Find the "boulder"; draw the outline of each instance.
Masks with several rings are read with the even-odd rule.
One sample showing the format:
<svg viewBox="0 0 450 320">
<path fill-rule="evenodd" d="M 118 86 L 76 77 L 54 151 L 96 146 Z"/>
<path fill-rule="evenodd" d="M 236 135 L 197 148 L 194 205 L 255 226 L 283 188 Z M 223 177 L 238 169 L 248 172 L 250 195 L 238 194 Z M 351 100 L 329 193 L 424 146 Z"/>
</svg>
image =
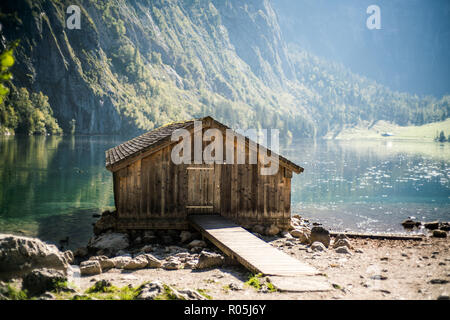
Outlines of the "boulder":
<svg viewBox="0 0 450 320">
<path fill-rule="evenodd" d="M 100 264 L 102 271 L 103 272 L 115 267 L 115 264 L 113 260 L 108 258 L 107 256 L 92 256 L 94 257 L 90 257 L 89 260 L 96 261 L 98 261 Z"/>
<path fill-rule="evenodd" d="M 405 220 L 401 223 L 404 228 L 408 229 L 412 229 L 412 228 L 420 226 L 421 223 L 410 219 L 407 219 Z"/>
<path fill-rule="evenodd" d="M 181 231 L 180 235 L 180 239 L 181 243 L 185 243 L 191 240 L 192 238 L 192 233 L 188 231 Z"/>
<path fill-rule="evenodd" d="M 22 288 L 27 290 L 29 294 L 33 296 L 40 295 L 47 291 L 51 291 L 59 289 L 58 283 L 59 284 L 67 281 L 67 278 L 62 271 L 57 270 L 53 269 L 41 268 L 43 269 L 36 269 L 32 271 L 24 277 L 22 284 Z"/>
<path fill-rule="evenodd" d="M 221 254 L 215 253 L 214 252 L 202 251 L 200 254 L 197 265 L 196 264 L 196 269 L 201 269 L 215 267 L 223 265 L 225 259 L 224 258 Z"/>
<path fill-rule="evenodd" d="M 439 229 L 445 231 L 450 231 L 450 223 L 448 222 L 444 222 L 440 224 Z"/>
<path fill-rule="evenodd" d="M 337 253 L 344 254 L 351 254 L 351 253 L 348 247 L 346 246 L 340 246 L 335 249 L 336 254 Z M 339 240 L 342 241 L 344 240 Z"/>
<path fill-rule="evenodd" d="M 115 268 L 122 269 L 123 269 L 125 265 L 126 265 L 132 260 L 131 256 L 127 256 L 123 255 L 122 256 L 118 256 L 110 259 L 114 264 Z"/>
<path fill-rule="evenodd" d="M 66 276 L 69 266 L 69 255 L 65 255 L 54 245 L 48 244 L 38 239 L 34 238 L 4 234 L 0 234 L 0 279 L 8 280 L 15 277 L 23 277 L 34 269 L 39 269 L 44 268 L 60 270 Z"/>
<path fill-rule="evenodd" d="M 440 238 L 445 238 L 447 237 L 447 233 L 445 231 L 441 230 L 433 230 L 433 234 L 432 232 L 433 237 Z"/>
<path fill-rule="evenodd" d="M 324 228 L 320 226 L 316 226 L 311 229 L 310 240 L 311 243 L 318 242 L 319 242 L 323 243 L 325 247 L 328 247 L 330 243 L 330 235 L 329 231 Z"/>
<path fill-rule="evenodd" d="M 147 268 L 159 268 L 162 266 L 162 262 L 154 256 L 150 254 L 143 254 L 138 256 L 138 257 L 142 257 L 141 256 L 147 260 Z"/>
<path fill-rule="evenodd" d="M 195 269 L 197 265 L 198 261 L 199 260 L 192 260 L 184 262 L 183 269 Z"/>
<path fill-rule="evenodd" d="M 205 241 L 201 240 L 195 240 L 191 241 L 187 246 L 190 250 L 191 249 L 195 247 L 198 247 L 203 248 L 207 247 L 207 245 Z"/>
<path fill-rule="evenodd" d="M 93 260 L 89 260 L 81 262 L 80 267 L 80 274 L 83 275 L 89 276 L 90 275 L 94 275 L 102 273 L 102 269 L 99 261 Z"/>
<path fill-rule="evenodd" d="M 66 250 L 68 251 L 64 251 L 63 254 L 66 259 L 66 261 L 70 264 L 72 264 L 74 261 L 74 255 L 72 251 L 70 250 Z"/>
<path fill-rule="evenodd" d="M 431 221 L 433 222 L 428 222 L 424 223 L 424 227 L 430 230 L 434 230 L 439 228 L 439 221 Z"/>
<path fill-rule="evenodd" d="M 338 239 L 337 241 L 335 240 L 333 244 L 333 248 L 343 247 L 344 246 L 350 249 L 352 248 L 352 247 L 348 239 Z"/>
<path fill-rule="evenodd" d="M 305 244 L 309 244 L 310 240 L 309 232 L 303 229 L 295 229 L 290 232 L 290 233 L 292 236 L 299 239 L 300 243 Z"/>
<path fill-rule="evenodd" d="M 337 234 L 334 238 L 334 242 L 336 242 L 342 239 L 346 240 L 350 240 L 349 239 L 346 234 L 342 233 Z"/>
<path fill-rule="evenodd" d="M 268 227 L 265 231 L 265 234 L 268 236 L 273 236 L 277 235 L 280 231 L 280 230 L 276 225 L 272 224 L 272 225 Z"/>
<path fill-rule="evenodd" d="M 322 242 L 316 241 L 311 244 L 311 249 L 314 251 L 326 251 L 326 248 Z"/>
<path fill-rule="evenodd" d="M 98 236 L 91 238 L 88 244 L 88 248 L 96 251 L 101 250 L 108 250 L 111 252 L 116 252 L 124 249 L 129 246 L 129 238 L 127 234 L 121 233 L 105 233 Z"/>
<path fill-rule="evenodd" d="M 171 258 L 162 264 L 162 268 L 166 270 L 177 270 L 182 268 L 183 266 L 181 262 L 177 259 L 175 258 Z"/>
<path fill-rule="evenodd" d="M 142 269 L 148 266 L 148 262 L 147 258 L 143 255 L 140 255 L 128 261 L 123 267 L 123 269 L 130 270 Z"/>
<path fill-rule="evenodd" d="M 94 230 L 93 230 L 95 235 L 99 235 L 106 232 L 114 229 L 116 224 L 116 216 L 113 212 L 107 211 L 105 211 L 102 215 L 100 219 L 94 224 Z"/>
</svg>

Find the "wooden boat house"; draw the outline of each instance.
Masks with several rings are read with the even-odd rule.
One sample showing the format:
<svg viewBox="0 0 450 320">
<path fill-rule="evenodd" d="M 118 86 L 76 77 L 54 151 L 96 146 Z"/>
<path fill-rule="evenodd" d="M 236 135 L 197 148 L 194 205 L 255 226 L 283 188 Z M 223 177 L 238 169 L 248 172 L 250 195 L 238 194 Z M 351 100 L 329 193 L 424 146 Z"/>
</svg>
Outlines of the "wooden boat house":
<svg viewBox="0 0 450 320">
<path fill-rule="evenodd" d="M 261 175 L 261 169 L 269 166 L 267 157 L 276 155 L 247 138 L 237 134 L 232 137 L 226 135 L 231 129 L 210 117 L 174 123 L 153 130 L 106 151 L 106 168 L 113 173 L 114 198 L 116 209 L 116 229 L 124 231 L 129 230 L 162 229 L 188 229 L 188 216 L 192 214 L 215 214 L 224 216 L 245 227 L 250 227 L 257 224 L 268 226 L 273 224 L 282 229 L 287 229 L 290 224 L 291 182 L 292 173 L 301 173 L 303 168 L 280 156 L 270 158 L 272 162 L 277 161 L 278 169 L 275 174 Z M 205 148 L 218 138 L 223 138 L 223 156 L 228 151 L 225 146 L 230 146 L 236 156 L 240 148 L 244 148 L 245 164 L 234 161 L 208 161 L 196 158 L 195 140 L 200 133 L 200 138 L 213 128 L 222 135 L 207 139 L 201 139 L 201 146 Z M 174 132 L 185 132 L 185 136 L 191 147 L 182 150 L 182 156 L 194 160 L 177 163 L 172 157 L 181 140 L 173 141 Z M 255 146 L 266 153 L 257 152 L 253 164 L 249 159 L 255 155 Z M 213 155 L 216 156 L 221 152 L 214 150 Z M 239 146 L 239 141 L 245 142 Z"/>
</svg>

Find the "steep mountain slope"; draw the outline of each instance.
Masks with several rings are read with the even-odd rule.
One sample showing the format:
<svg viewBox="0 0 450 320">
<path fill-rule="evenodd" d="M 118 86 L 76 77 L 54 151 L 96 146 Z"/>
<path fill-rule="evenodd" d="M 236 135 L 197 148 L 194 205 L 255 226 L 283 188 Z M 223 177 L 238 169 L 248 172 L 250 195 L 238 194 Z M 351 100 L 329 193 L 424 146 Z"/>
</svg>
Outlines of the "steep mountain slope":
<svg viewBox="0 0 450 320">
<path fill-rule="evenodd" d="M 368 80 L 351 75 L 343 68 L 336 68 L 295 48 L 288 48 L 283 40 L 276 16 L 268 0 L 255 0 L 244 3 L 237 0 L 183 0 L 99 1 L 93 0 L 61 1 L 39 0 L 34 1 L 16 0 L 1 4 L 3 34 L 7 40 L 21 39 L 20 45 L 16 51 L 16 63 L 12 69 L 14 77 L 12 85 L 17 88 L 25 87 L 31 92 L 41 92 L 48 97 L 54 115 L 65 133 L 74 130 L 78 133 L 135 133 L 153 128 L 170 121 L 210 115 L 235 127 L 269 127 L 281 129 L 281 136 L 299 135 L 304 136 L 322 135 L 343 123 L 382 119 L 416 123 L 448 117 L 448 99 L 444 101 L 446 108 L 442 109 L 440 102 L 394 93 Z M 67 7 L 74 4 L 81 8 L 81 30 L 69 30 L 65 25 Z M 391 112 L 378 111 L 393 103 L 402 106 L 402 111 L 394 117 Z M 15 101 L 10 99 L 9 103 L 14 107 Z"/>
</svg>

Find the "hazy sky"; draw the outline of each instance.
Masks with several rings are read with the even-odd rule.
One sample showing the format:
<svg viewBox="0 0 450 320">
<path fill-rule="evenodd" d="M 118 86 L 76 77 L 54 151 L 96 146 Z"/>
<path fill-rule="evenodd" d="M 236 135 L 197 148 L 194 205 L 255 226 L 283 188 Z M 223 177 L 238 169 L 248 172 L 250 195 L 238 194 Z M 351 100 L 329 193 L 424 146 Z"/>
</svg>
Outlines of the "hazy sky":
<svg viewBox="0 0 450 320">
<path fill-rule="evenodd" d="M 420 94 L 431 94 L 439 97 L 445 94 L 450 94 L 450 0 L 271 0 L 279 19 L 283 35 L 287 41 L 295 42 L 312 53 L 330 60 L 342 63 L 353 71 L 371 78 L 396 90 Z M 371 15 L 366 13 L 367 8 L 372 4 L 380 6 L 381 30 L 369 30 L 366 25 L 366 20 Z"/>
</svg>

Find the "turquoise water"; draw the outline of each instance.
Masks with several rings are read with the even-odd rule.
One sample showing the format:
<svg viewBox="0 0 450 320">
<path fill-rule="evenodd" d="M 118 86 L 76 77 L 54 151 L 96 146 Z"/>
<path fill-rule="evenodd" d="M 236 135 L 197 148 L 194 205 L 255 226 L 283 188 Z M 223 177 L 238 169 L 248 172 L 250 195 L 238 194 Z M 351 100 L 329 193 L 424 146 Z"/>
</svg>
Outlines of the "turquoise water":
<svg viewBox="0 0 450 320">
<path fill-rule="evenodd" d="M 382 140 L 380 141 L 328 141 L 295 143 L 284 150 L 284 154 L 304 167 L 306 171 L 293 179 L 292 212 L 322 223 L 328 228 L 338 231 L 391 232 L 405 232 L 400 223 L 409 217 L 414 217 L 423 221 L 439 220 L 450 221 L 450 143 L 446 143 Z"/>
<path fill-rule="evenodd" d="M 305 172 L 294 176 L 292 183 L 292 212 L 322 223 L 330 229 L 341 230 L 383 232 L 404 232 L 399 222 L 411 215 L 423 220 L 450 220 L 450 144 L 387 141 L 354 142 L 300 140 L 283 147 L 281 153 L 305 168 Z M 69 247 L 74 248 L 85 245 L 92 234 L 92 224 L 97 219 L 92 216 L 114 206 L 111 174 L 104 167 L 104 151 L 126 140 L 120 137 L 104 136 L 38 137 L 0 137 L 0 232 L 10 232 L 34 236 L 57 244 L 59 240 L 69 236 Z"/>
</svg>

